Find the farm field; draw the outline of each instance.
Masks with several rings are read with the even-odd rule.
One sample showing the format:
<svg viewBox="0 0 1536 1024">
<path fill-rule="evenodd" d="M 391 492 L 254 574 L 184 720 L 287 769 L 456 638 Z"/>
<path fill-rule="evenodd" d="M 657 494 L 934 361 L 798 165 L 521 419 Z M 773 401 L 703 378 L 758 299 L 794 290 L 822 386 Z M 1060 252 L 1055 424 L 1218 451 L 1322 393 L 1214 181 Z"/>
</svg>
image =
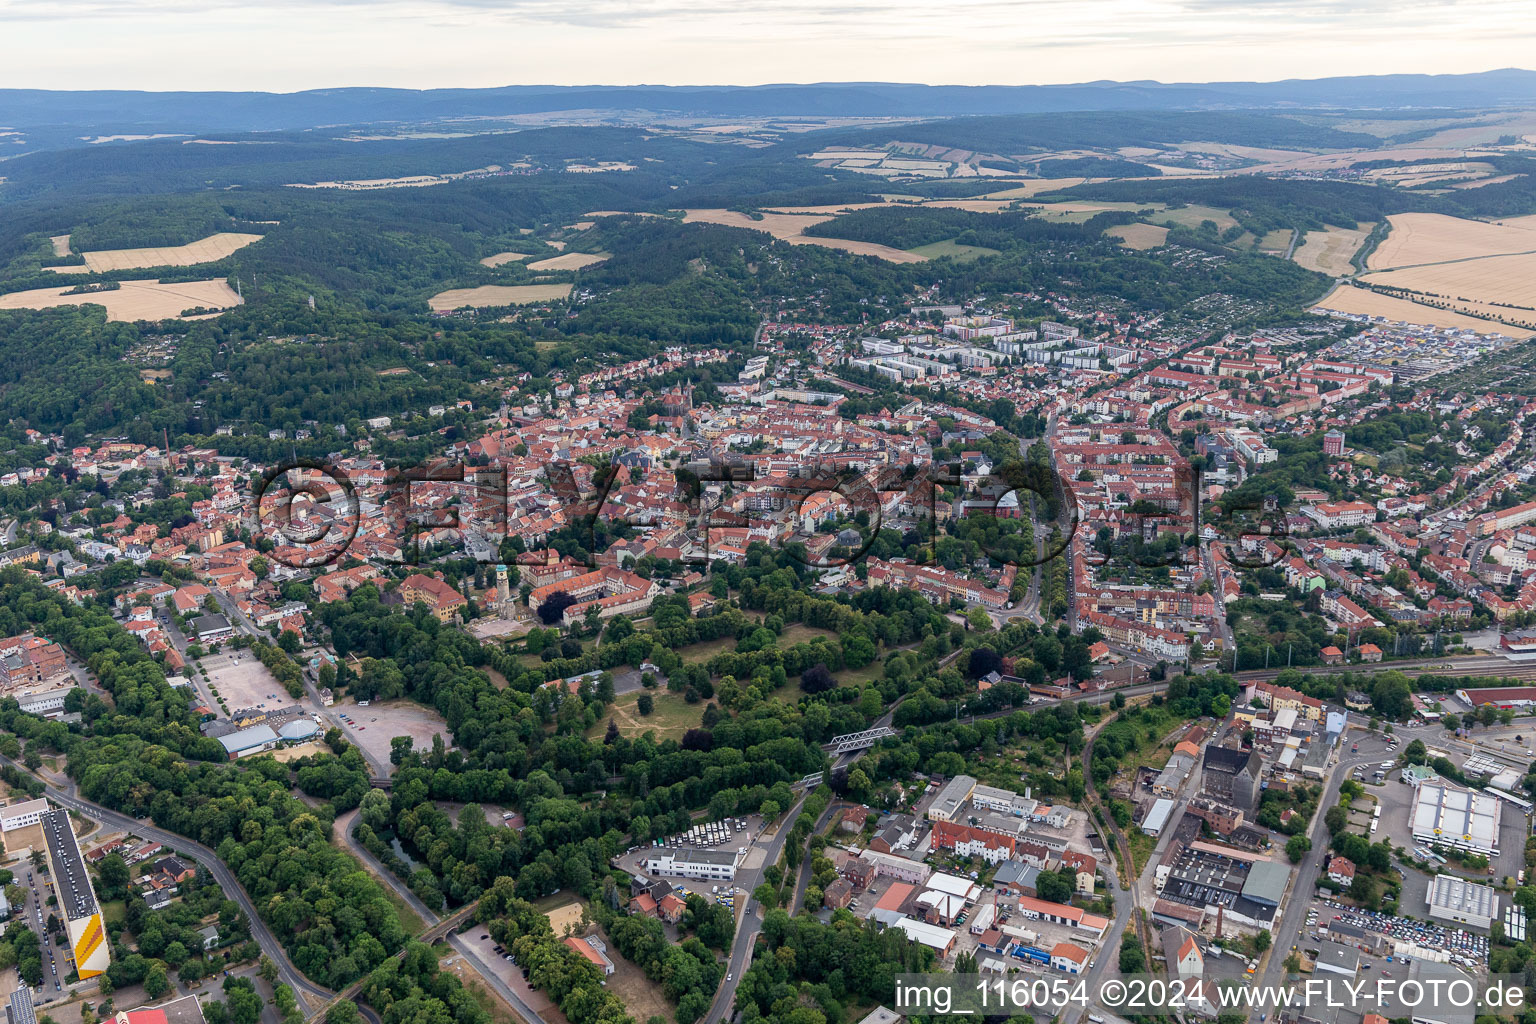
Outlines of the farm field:
<svg viewBox="0 0 1536 1024">
<path fill-rule="evenodd" d="M 1531 218 L 1511 218 L 1497 224 L 1427 213 L 1392 214 L 1388 219 L 1391 230 L 1366 262 L 1370 271 L 1491 256 L 1536 251 L 1536 225 Z"/>
<path fill-rule="evenodd" d="M 512 262 L 531 259 L 533 254 L 510 252 L 504 252 L 483 258 L 479 261 L 481 265 L 494 268 Z"/>
<path fill-rule="evenodd" d="M 1494 256 L 1464 261 L 1424 265 L 1368 274 L 1361 278 L 1369 283 L 1407 289 L 1444 299 L 1454 304 L 1459 301 L 1496 303 L 1522 307 L 1536 307 L 1536 254 Z M 1536 319 L 1536 312 L 1529 309 L 1508 311 L 1518 319 Z"/>
<path fill-rule="evenodd" d="M 221 232 L 181 246 L 90 251 L 83 253 L 86 269 L 93 273 L 170 266 L 188 266 L 217 261 L 261 239 L 264 235 L 243 233 Z M 62 235 L 53 240 L 55 253 L 61 256 L 68 255 L 69 235 Z M 78 265 L 47 268 L 60 273 L 80 273 Z M 64 252 L 58 252 L 61 238 L 65 247 Z"/>
<path fill-rule="evenodd" d="M 1329 226 L 1326 231 L 1308 231 L 1302 242 L 1292 254 L 1293 261 L 1307 269 L 1329 274 L 1333 276 L 1343 276 L 1352 272 L 1351 258 L 1359 249 L 1374 227 L 1374 222 L 1360 224 L 1355 230 Z"/>
<path fill-rule="evenodd" d="M 558 284 L 502 286 L 492 285 L 461 289 L 451 289 L 432 296 L 427 302 L 434 311 L 444 312 L 468 306 L 473 308 L 494 307 L 545 302 L 564 298 L 569 295 L 573 285 L 568 283 Z"/>
<path fill-rule="evenodd" d="M 1141 223 L 1140 222 L 1106 229 L 1104 235 L 1118 240 L 1125 247 L 1138 250 L 1146 250 L 1165 244 L 1169 228 L 1165 227 Z"/>
<path fill-rule="evenodd" d="M 913 248 L 906 251 L 929 259 L 949 257 L 964 261 L 973 260 L 982 256 L 997 254 L 998 250 L 986 247 L 958 244 L 953 239 L 949 239 Z"/>
<path fill-rule="evenodd" d="M 831 213 L 764 213 L 758 220 L 736 211 L 717 209 L 701 209 L 685 210 L 684 223 L 708 223 L 766 232 L 779 240 L 795 244 L 813 244 L 857 254 L 874 256 L 895 263 L 921 262 L 926 258 L 922 255 L 874 243 L 835 238 L 806 235 L 802 233 L 807 227 L 832 219 L 836 213 L 851 207 L 838 207 Z"/>
<path fill-rule="evenodd" d="M 1066 178 L 1043 178 L 1030 180 L 1016 186 L 996 192 L 988 193 L 980 198 L 994 200 L 1010 200 L 1031 198 L 1038 194 L 1067 188 L 1085 183 L 1088 179 L 1081 177 L 1068 177 Z"/>
<path fill-rule="evenodd" d="M 739 211 L 720 209 L 692 209 L 684 211 L 684 223 L 706 223 L 766 232 L 779 240 L 788 241 L 798 239 L 806 228 L 832 219 L 841 208 L 827 212 L 808 213 L 766 212 L 755 218 Z"/>
<path fill-rule="evenodd" d="M 1341 285 L 1312 308 L 1363 315 L 1380 316 L 1395 321 L 1454 329 L 1468 329 L 1484 333 L 1498 333 L 1519 340 L 1525 340 L 1536 335 L 1536 331 L 1513 327 L 1376 293 L 1350 285 Z"/>
<path fill-rule="evenodd" d="M 202 281 L 163 283 L 157 280 L 124 280 L 118 290 L 67 295 L 68 287 L 36 289 L 0 295 L 0 309 L 41 309 L 53 306 L 95 304 L 105 307 L 109 320 L 131 322 L 139 320 L 196 319 L 210 314 L 182 318 L 182 310 L 198 307 L 225 309 L 242 304 L 242 298 L 222 279 Z"/>
<path fill-rule="evenodd" d="M 1255 242 L 1254 247 L 1258 251 L 1283 253 L 1289 245 L 1293 232 L 1289 229 L 1277 229 L 1266 234 Z"/>
<path fill-rule="evenodd" d="M 528 264 L 529 270 L 540 271 L 552 271 L 577 270 L 600 263 L 608 258 L 608 254 L 596 254 L 576 252 L 572 252 L 536 261 Z"/>
</svg>

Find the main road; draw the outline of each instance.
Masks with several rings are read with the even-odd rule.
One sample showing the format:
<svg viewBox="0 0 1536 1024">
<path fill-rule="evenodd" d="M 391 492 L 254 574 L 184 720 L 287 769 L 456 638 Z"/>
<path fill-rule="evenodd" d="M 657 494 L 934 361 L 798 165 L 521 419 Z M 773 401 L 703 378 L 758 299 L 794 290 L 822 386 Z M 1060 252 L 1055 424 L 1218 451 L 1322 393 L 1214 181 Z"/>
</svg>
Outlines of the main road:
<svg viewBox="0 0 1536 1024">
<path fill-rule="evenodd" d="M 159 843 L 169 849 L 184 853 L 207 869 L 227 896 L 239 903 L 249 922 L 251 933 L 265 954 L 277 965 L 280 979 L 294 990 L 296 995 L 304 993 L 323 1003 L 333 996 L 330 990 L 310 981 L 293 965 L 282 946 L 261 919 L 252 901 L 233 873 L 210 848 L 187 838 L 91 802 L 78 795 L 78 787 L 72 780 L 67 791 L 44 782 L 45 794 L 55 804 L 91 817 L 106 825 Z M 31 774 L 24 766 L 0 755 L 0 762 L 26 774 Z"/>
<path fill-rule="evenodd" d="M 1330 840 L 1324 821 L 1326 810 L 1337 804 L 1342 784 L 1354 767 L 1383 759 L 1387 744 L 1384 738 L 1369 735 L 1358 740 L 1369 747 L 1368 751 L 1341 754 L 1318 806 L 1310 834 L 1311 848 L 1296 869 L 1289 898 L 1283 901 L 1281 915 L 1271 928 L 1272 941 L 1261 979 L 1255 985 L 1274 989 L 1284 982 L 1284 963 L 1293 945 L 1299 944 L 1299 937 Z M 1255 1007 L 1252 1016 L 1273 1011 L 1274 1007 Z M 1340 739 L 1341 751 L 1344 743 L 1351 742 L 1347 736 Z"/>
<path fill-rule="evenodd" d="M 756 868 L 748 869 L 738 877 L 738 887 L 745 890 L 742 915 L 727 963 L 728 975 L 718 990 L 708 1012 L 703 1019 L 703 1024 L 720 1024 L 732 1007 L 737 989 L 743 976 L 750 966 L 756 939 L 762 928 L 761 909 L 750 895 L 761 881 L 766 867 L 777 862 L 804 804 L 807 794 L 803 794 L 781 819 L 779 829 L 769 841 L 755 843 L 753 852 L 761 851 L 764 856 Z"/>
</svg>

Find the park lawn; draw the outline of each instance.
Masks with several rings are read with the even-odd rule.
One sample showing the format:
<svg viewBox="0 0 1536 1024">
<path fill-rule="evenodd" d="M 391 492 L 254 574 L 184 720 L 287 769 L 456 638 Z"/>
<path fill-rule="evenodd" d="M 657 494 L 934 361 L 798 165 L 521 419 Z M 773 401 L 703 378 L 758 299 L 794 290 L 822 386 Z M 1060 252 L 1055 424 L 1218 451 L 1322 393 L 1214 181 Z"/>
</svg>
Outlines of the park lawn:
<svg viewBox="0 0 1536 1024">
<path fill-rule="evenodd" d="M 717 654 L 735 651 L 737 642 L 735 636 L 725 636 L 713 640 L 696 643 L 679 649 L 676 652 L 685 664 L 692 664 L 706 662 Z"/>
<path fill-rule="evenodd" d="M 951 257 L 961 261 L 969 261 L 984 256 L 996 254 L 1000 251 L 986 247 L 959 244 L 953 239 L 947 239 L 906 250 L 928 258 Z"/>
<path fill-rule="evenodd" d="M 620 732 L 627 737 L 637 737 L 648 731 L 654 732 L 658 740 L 674 739 L 680 741 L 687 730 L 700 727 L 705 702 L 689 705 L 683 696 L 659 687 L 649 691 L 638 691 L 622 695 L 613 704 L 608 715 L 604 715 L 587 734 L 589 738 L 598 738 L 605 734 L 609 717 L 616 721 Z M 637 707 L 639 695 L 648 692 L 653 696 L 654 710 L 649 716 L 641 716 Z"/>
<path fill-rule="evenodd" d="M 884 669 L 884 665 L 881 659 L 877 658 L 865 666 L 858 669 L 843 669 L 833 674 L 840 686 L 858 687 L 864 684 L 882 677 Z"/>
<path fill-rule="evenodd" d="M 795 623 L 786 627 L 780 636 L 777 645 L 781 650 L 799 643 L 805 643 L 813 641 L 819 638 L 828 638 L 835 639 L 837 635 L 834 631 Z"/>
</svg>

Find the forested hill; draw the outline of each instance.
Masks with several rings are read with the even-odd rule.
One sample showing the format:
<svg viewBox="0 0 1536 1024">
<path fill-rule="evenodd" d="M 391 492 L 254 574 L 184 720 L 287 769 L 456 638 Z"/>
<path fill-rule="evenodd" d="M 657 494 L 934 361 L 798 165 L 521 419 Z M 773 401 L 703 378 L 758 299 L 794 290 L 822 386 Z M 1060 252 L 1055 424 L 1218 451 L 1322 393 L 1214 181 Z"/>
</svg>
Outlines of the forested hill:
<svg viewBox="0 0 1536 1024">
<path fill-rule="evenodd" d="M 1340 96 L 1361 107 L 1488 107 L 1536 103 L 1536 71 L 1509 69 L 1462 75 L 1383 75 L 1272 82 L 1164 83 L 1146 81 L 1014 86 L 935 86 L 894 83 L 829 83 L 743 87 L 581 86 L 526 85 L 497 88 L 413 90 L 376 88 L 325 89 L 294 93 L 0 90 L 0 107 L 11 127 L 67 126 L 93 128 L 137 126 L 176 131 L 264 131 L 304 129 L 324 125 L 591 110 L 667 112 L 704 116 L 920 116 L 1111 110 L 1179 110 L 1248 107 L 1337 107 Z"/>
</svg>

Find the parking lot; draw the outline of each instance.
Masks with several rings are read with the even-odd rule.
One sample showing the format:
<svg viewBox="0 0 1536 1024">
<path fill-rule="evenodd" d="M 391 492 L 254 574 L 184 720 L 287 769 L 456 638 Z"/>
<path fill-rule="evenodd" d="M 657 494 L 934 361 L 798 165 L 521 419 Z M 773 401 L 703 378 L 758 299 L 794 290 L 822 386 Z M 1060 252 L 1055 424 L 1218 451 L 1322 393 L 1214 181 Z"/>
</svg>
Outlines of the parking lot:
<svg viewBox="0 0 1536 1024">
<path fill-rule="evenodd" d="M 1414 788 L 1403 782 L 1400 771 L 1393 769 L 1381 785 L 1371 784 L 1370 770 L 1366 774 L 1366 792 L 1381 801 L 1382 811 L 1377 833 L 1365 833 L 1372 842 L 1386 840 L 1409 851 L 1423 844 L 1412 836 L 1411 817 L 1415 796 Z M 1499 820 L 1499 852 L 1489 858 L 1493 875 L 1457 870 L 1455 864 L 1448 865 L 1448 870 L 1483 883 L 1496 882 L 1502 878 L 1516 876 L 1524 865 L 1524 844 L 1529 828 L 1529 819 L 1513 804 L 1501 803 Z M 1428 879 L 1422 873 L 1405 867 L 1403 911 L 1412 915 L 1423 912 Z"/>
<path fill-rule="evenodd" d="M 1393 957 L 1389 963 L 1383 955 L 1381 964 L 1373 964 L 1373 969 L 1388 975 L 1394 966 L 1402 967 L 1402 957 L 1396 955 L 1397 949 L 1410 943 L 1443 954 L 1447 961 L 1469 971 L 1488 961 L 1488 938 L 1464 929 L 1351 907 L 1329 899 L 1314 899 L 1309 909 L 1308 922 L 1303 932 L 1304 941 L 1330 940 L 1357 947 L 1361 944 L 1352 937 L 1330 936 L 1328 929 L 1339 923 L 1354 926 L 1366 932 L 1382 936 L 1391 946 L 1385 952 Z M 1378 958 L 1362 953 L 1367 963 Z"/>
<path fill-rule="evenodd" d="M 506 984 L 534 1012 L 543 1015 L 556 1008 L 544 991 L 531 987 L 523 975 L 523 969 L 509 961 L 505 952 L 496 952 L 496 944 L 482 928 L 475 927 L 461 934 L 460 939 L 474 953 L 469 962 L 482 972 L 489 971 Z"/>
<path fill-rule="evenodd" d="M 259 660 L 251 652 L 226 649 L 217 654 L 205 656 L 200 663 L 208 672 L 207 684 L 217 691 L 231 712 L 264 705 L 269 710 L 275 707 L 292 705 L 295 701 Z"/>
<path fill-rule="evenodd" d="M 389 765 L 392 739 L 398 736 L 409 736 L 417 750 L 431 750 L 435 736 L 441 736 L 445 747 L 452 747 L 453 743 L 445 722 L 435 711 L 410 701 L 396 700 L 386 703 L 371 703 L 366 707 L 350 702 L 337 704 L 328 710 L 340 721 L 348 741 L 362 748 L 377 762 Z"/>
</svg>

